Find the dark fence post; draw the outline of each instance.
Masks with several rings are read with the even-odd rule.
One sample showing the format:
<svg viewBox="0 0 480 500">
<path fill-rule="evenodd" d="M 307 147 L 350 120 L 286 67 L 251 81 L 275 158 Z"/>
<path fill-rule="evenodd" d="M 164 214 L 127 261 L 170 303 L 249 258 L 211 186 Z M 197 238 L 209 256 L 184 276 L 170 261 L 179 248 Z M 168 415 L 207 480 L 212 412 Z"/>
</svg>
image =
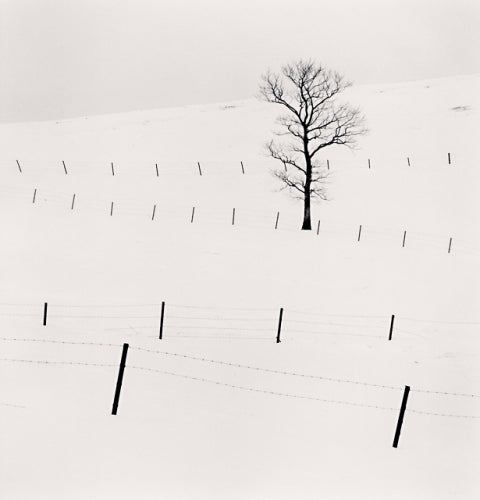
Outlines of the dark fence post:
<svg viewBox="0 0 480 500">
<path fill-rule="evenodd" d="M 44 304 L 43 322 L 43 326 L 46 326 L 47 322 L 47 318 L 48 304 L 46 301 Z"/>
<path fill-rule="evenodd" d="M 407 232 L 405 229 L 404 233 L 403 238 L 402 248 L 405 247 L 406 240 L 406 236 Z"/>
<path fill-rule="evenodd" d="M 448 153 L 448 164 L 451 164 L 451 155 L 452 154 Z"/>
<path fill-rule="evenodd" d="M 16 160 L 17 165 L 20 172 L 21 174 L 22 172 L 22 170 L 20 164 L 18 160 Z"/>
<path fill-rule="evenodd" d="M 276 342 L 276 343 L 280 343 L 281 342 L 280 338 L 282 325 L 283 315 L 283 308 L 280 308 L 279 318 L 277 335 Z"/>
<path fill-rule="evenodd" d="M 66 175 L 68 174 L 65 162 L 62 160 L 63 167 Z"/>
<path fill-rule="evenodd" d="M 152 216 L 151 220 L 153 221 L 155 216 L 156 208 L 156 203 L 153 208 Z"/>
<path fill-rule="evenodd" d="M 197 162 L 198 167 L 200 176 L 202 176 L 202 172 L 200 162 Z"/>
<path fill-rule="evenodd" d="M 410 391 L 410 387 L 409 386 L 405 386 L 404 392 L 401 405 L 399 416 L 396 429 L 393 443 L 393 447 L 396 448 L 398 447 L 398 444 L 402 427 L 405 412 L 407 404 L 408 396 Z"/>
<path fill-rule="evenodd" d="M 452 241 L 452 237 L 450 237 L 448 251 L 449 255 L 451 253 Z"/>
<path fill-rule="evenodd" d="M 165 303 L 166 302 L 162 301 L 161 308 L 160 324 L 159 331 L 159 339 L 162 340 L 163 336 L 164 315 L 165 311 Z"/>
<path fill-rule="evenodd" d="M 241 163 L 242 174 L 245 174 L 245 170 L 244 168 L 243 161 L 239 162 Z"/>
<path fill-rule="evenodd" d="M 370 170 L 371 166 L 371 162 L 369 158 L 368 160 L 368 167 Z"/>
<path fill-rule="evenodd" d="M 233 208 L 232 217 L 232 225 L 236 224 L 235 223 L 235 208 Z"/>
<path fill-rule="evenodd" d="M 35 203 L 36 199 L 37 188 L 35 188 L 34 190 L 33 201 L 31 202 Z"/>
<path fill-rule="evenodd" d="M 123 343 L 122 353 L 117 381 L 115 392 L 113 405 L 112 410 L 112 415 L 116 415 L 118 407 L 123 378 L 128 350 L 129 346 L 127 343 Z"/>
<path fill-rule="evenodd" d="M 113 214 L 113 210 L 114 202 L 111 202 L 111 205 L 110 216 L 114 215 Z"/>
<path fill-rule="evenodd" d="M 75 199 L 76 195 L 74 194 L 73 193 L 71 208 L 72 211 L 74 208 Z"/>
<path fill-rule="evenodd" d="M 278 227 L 278 225 L 280 212 L 277 212 L 275 227 L 275 231 Z"/>
<path fill-rule="evenodd" d="M 320 228 L 320 224 L 321 222 L 319 218 L 317 226 L 317 235 L 319 234 Z"/>
<path fill-rule="evenodd" d="M 328 158 L 327 161 L 327 170 L 330 170 L 330 166 Z"/>
<path fill-rule="evenodd" d="M 156 173 L 157 178 L 159 176 L 158 165 L 159 164 L 155 163 Z"/>
<path fill-rule="evenodd" d="M 407 162 L 408 166 L 412 165 L 410 163 L 410 159 L 411 158 L 407 157 Z"/>
<path fill-rule="evenodd" d="M 394 326 L 395 315 L 392 315 L 391 318 L 391 320 L 389 334 L 389 341 L 393 340 L 392 339 Z"/>
<path fill-rule="evenodd" d="M 195 207 L 192 207 L 191 222 L 192 224 L 194 220 L 195 211 Z"/>
<path fill-rule="evenodd" d="M 361 224 L 359 227 L 358 237 L 357 241 L 359 242 L 361 238 L 362 226 Z"/>
<path fill-rule="evenodd" d="M 112 161 L 111 164 L 112 176 L 116 175 L 115 174 L 114 169 L 114 165 Z"/>
</svg>

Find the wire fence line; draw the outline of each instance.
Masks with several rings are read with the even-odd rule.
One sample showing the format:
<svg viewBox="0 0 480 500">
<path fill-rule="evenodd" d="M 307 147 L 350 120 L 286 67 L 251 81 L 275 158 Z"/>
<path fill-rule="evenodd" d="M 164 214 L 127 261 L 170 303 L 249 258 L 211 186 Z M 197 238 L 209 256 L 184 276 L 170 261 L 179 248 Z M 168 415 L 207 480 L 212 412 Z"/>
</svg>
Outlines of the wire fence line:
<svg viewBox="0 0 480 500">
<path fill-rule="evenodd" d="M 241 385 L 200 377 L 182 374 L 175 372 L 142 366 L 126 364 L 127 368 L 144 372 L 160 374 L 225 387 L 227 388 L 291 399 L 316 401 L 324 403 L 354 407 L 374 409 L 397 412 L 398 408 L 365 403 L 360 403 L 352 401 L 324 398 L 299 394 L 276 391 Z M 110 368 L 117 367 L 117 364 L 70 361 L 34 360 L 29 359 L 7 358 L 0 358 L 0 362 L 6 362 L 43 365 L 52 367 L 59 366 L 105 367 Z M 465 419 L 480 419 L 480 415 L 470 415 L 434 412 L 408 408 L 408 412 L 424 416 L 432 416 Z"/>
<path fill-rule="evenodd" d="M 185 359 L 206 363 L 243 369 L 260 372 L 322 381 L 368 387 L 379 389 L 396 391 L 403 390 L 403 387 L 376 383 L 372 383 L 353 379 L 308 374 L 285 370 L 280 370 L 251 365 L 220 360 L 174 352 L 130 345 L 130 349 L 142 352 L 167 356 L 176 358 Z M 53 339 L 43 339 L 0 337 L 0 341 L 11 342 L 29 342 L 36 343 L 91 346 L 120 348 L 123 344 L 117 344 L 98 342 L 68 341 Z M 480 398 L 480 394 L 440 391 L 413 387 L 412 392 L 437 395 L 468 398 Z M 118 366 L 109 364 L 107 365 L 95 364 L 92 366 Z M 7 361 L 7 358 L 3 358 L 2 361 Z"/>
</svg>

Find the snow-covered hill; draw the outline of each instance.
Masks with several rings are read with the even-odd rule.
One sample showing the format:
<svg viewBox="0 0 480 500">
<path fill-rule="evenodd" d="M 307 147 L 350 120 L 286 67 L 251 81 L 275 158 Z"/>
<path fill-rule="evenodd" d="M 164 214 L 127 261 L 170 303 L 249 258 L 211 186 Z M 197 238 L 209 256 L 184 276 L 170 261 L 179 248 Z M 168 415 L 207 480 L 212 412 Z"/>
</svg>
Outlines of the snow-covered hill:
<svg viewBox="0 0 480 500">
<path fill-rule="evenodd" d="M 480 243 L 478 189 L 479 76 L 468 76 L 400 84 L 351 88 L 346 98 L 362 107 L 370 130 L 355 151 L 331 150 L 324 158 L 330 165 L 329 201 L 314 207 L 315 230 L 301 233 L 301 205 L 287 198 L 269 172 L 275 165 L 261 147 L 270 138 L 278 108 L 255 100 L 38 123 L 0 125 L 0 216 L 2 231 L 0 278 L 2 456 L 0 490 L 7 499 L 104 498 L 239 498 L 473 499 L 479 496 L 480 378 L 478 374 L 480 316 L 478 312 Z M 130 344 L 118 415 L 110 415 L 122 343 Z M 404 385 L 412 386 L 399 448 L 391 447 Z M 165 302 L 163 340 L 158 340 L 161 302 Z M 280 344 L 276 343 L 280 307 L 284 309 Z M 47 326 L 42 325 L 44 302 L 49 302 Z M 388 340 L 392 313 L 395 317 L 392 342 Z"/>
</svg>

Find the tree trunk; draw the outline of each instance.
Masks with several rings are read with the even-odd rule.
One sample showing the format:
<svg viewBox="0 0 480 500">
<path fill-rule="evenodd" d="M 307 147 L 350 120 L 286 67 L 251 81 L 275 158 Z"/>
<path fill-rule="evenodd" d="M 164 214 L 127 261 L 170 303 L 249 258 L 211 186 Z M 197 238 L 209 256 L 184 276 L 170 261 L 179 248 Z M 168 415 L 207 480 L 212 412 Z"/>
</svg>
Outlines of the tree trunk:
<svg viewBox="0 0 480 500">
<path fill-rule="evenodd" d="M 310 195 L 310 189 L 309 189 L 305 191 L 304 200 L 304 215 L 302 227 L 301 229 L 304 230 L 310 230 L 312 229 L 311 224 L 311 219 L 310 200 L 311 196 Z"/>
</svg>

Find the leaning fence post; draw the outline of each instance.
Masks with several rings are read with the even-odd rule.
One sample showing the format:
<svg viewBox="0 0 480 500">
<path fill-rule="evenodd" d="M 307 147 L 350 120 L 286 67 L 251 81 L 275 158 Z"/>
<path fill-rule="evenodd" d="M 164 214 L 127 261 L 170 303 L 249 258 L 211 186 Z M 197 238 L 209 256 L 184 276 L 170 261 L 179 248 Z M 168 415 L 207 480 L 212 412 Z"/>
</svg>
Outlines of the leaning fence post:
<svg viewBox="0 0 480 500">
<path fill-rule="evenodd" d="M 330 164 L 328 158 L 327 161 L 327 170 L 330 170 Z"/>
<path fill-rule="evenodd" d="M 319 218 L 317 226 L 317 235 L 319 234 L 320 228 L 320 224 L 321 222 Z"/>
<path fill-rule="evenodd" d="M 283 316 L 283 308 L 280 308 L 279 318 L 277 335 L 276 342 L 276 343 L 280 343 L 281 341 L 280 339 L 281 331 Z"/>
<path fill-rule="evenodd" d="M 34 192 L 32 203 L 35 204 L 37 191 L 37 187 L 36 189 L 35 187 Z"/>
<path fill-rule="evenodd" d="M 47 322 L 47 318 L 48 304 L 46 301 L 44 304 L 43 322 L 43 326 L 46 326 Z"/>
<path fill-rule="evenodd" d="M 243 161 L 240 161 L 242 172 L 242 174 L 245 174 L 245 170 L 244 168 Z"/>
<path fill-rule="evenodd" d="M 406 236 L 407 232 L 405 229 L 404 233 L 403 238 L 402 248 L 405 247 L 406 240 Z"/>
<path fill-rule="evenodd" d="M 448 153 L 448 164 L 451 164 L 451 155 L 452 154 Z"/>
<path fill-rule="evenodd" d="M 114 203 L 112 200 L 111 205 L 110 216 L 113 216 L 113 209 Z"/>
<path fill-rule="evenodd" d="M 129 344 L 125 343 L 123 344 L 122 353 L 118 375 L 115 392 L 113 405 L 112 410 L 112 415 L 116 415 L 118 407 L 123 378 Z"/>
<path fill-rule="evenodd" d="M 200 162 L 197 162 L 198 167 L 200 176 L 202 176 L 202 172 Z"/>
<path fill-rule="evenodd" d="M 392 339 L 394 326 L 395 315 L 392 315 L 391 318 L 391 320 L 389 334 L 389 341 L 393 340 Z"/>
<path fill-rule="evenodd" d="M 398 447 L 398 444 L 402 427 L 405 412 L 407 404 L 408 397 L 410 390 L 410 386 L 405 386 L 404 392 L 403 396 L 399 415 L 396 429 L 393 443 L 393 447 L 396 448 Z"/>
<path fill-rule="evenodd" d="M 21 174 L 22 172 L 22 170 L 20 164 L 18 160 L 16 160 L 17 165 L 20 172 Z"/>
<path fill-rule="evenodd" d="M 68 174 L 65 162 L 62 160 L 63 167 L 66 175 Z"/>
<path fill-rule="evenodd" d="M 75 199 L 76 195 L 74 194 L 73 194 L 71 206 L 71 210 L 75 209 L 74 208 Z"/>
<path fill-rule="evenodd" d="M 111 164 L 112 176 L 116 175 L 115 174 L 114 169 L 114 165 L 112 161 Z"/>
<path fill-rule="evenodd" d="M 233 208 L 232 215 L 232 225 L 235 225 L 235 208 Z"/>
<path fill-rule="evenodd" d="M 280 212 L 277 212 L 276 220 L 275 225 L 275 231 L 278 227 L 278 225 Z"/>
<path fill-rule="evenodd" d="M 157 178 L 159 176 L 158 165 L 159 164 L 155 163 L 156 173 Z"/>
<path fill-rule="evenodd" d="M 368 160 L 368 167 L 370 170 L 371 166 L 371 162 L 369 158 Z"/>
<path fill-rule="evenodd" d="M 451 253 L 452 241 L 452 237 L 450 237 L 448 251 L 449 255 Z"/>
<path fill-rule="evenodd" d="M 152 215 L 152 216 L 151 220 L 153 221 L 155 216 L 156 208 L 156 203 L 153 208 Z"/>
<path fill-rule="evenodd" d="M 193 223 L 195 214 L 195 207 L 192 207 L 191 219 L 191 223 Z"/>
<path fill-rule="evenodd" d="M 410 159 L 411 158 L 407 157 L 407 162 L 408 166 L 412 165 L 410 163 Z"/>
<path fill-rule="evenodd" d="M 159 333 L 159 339 L 162 340 L 163 336 L 164 315 L 165 309 L 165 303 L 166 302 L 162 301 L 161 308 L 160 322 Z"/>
<path fill-rule="evenodd" d="M 361 238 L 362 228 L 362 224 L 361 226 L 360 224 L 358 233 L 358 237 L 357 241 L 359 242 Z"/>
</svg>

